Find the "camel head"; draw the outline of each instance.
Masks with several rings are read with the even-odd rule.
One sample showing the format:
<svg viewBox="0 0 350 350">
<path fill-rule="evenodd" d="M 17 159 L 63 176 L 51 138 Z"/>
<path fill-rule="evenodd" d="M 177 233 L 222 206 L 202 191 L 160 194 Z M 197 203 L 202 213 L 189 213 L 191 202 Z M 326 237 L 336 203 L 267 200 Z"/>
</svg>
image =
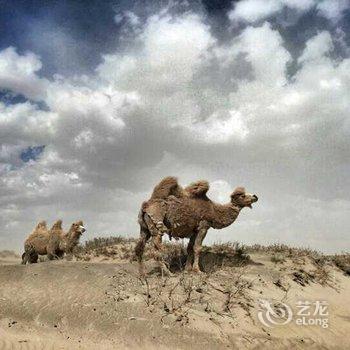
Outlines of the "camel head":
<svg viewBox="0 0 350 350">
<path fill-rule="evenodd" d="M 36 227 L 36 229 L 45 229 L 47 228 L 47 224 L 45 220 L 42 220 L 44 221 L 39 222 Z"/>
<path fill-rule="evenodd" d="M 242 208 L 247 207 L 252 208 L 252 203 L 256 202 L 258 201 L 258 197 L 254 194 L 246 193 L 245 188 L 243 187 L 237 187 L 231 195 L 231 202 L 236 205 L 237 205 Z"/>
<path fill-rule="evenodd" d="M 69 237 L 72 239 L 79 239 L 80 237 L 86 230 L 83 225 L 83 221 L 79 220 L 81 221 L 74 222 L 71 226 L 70 230 L 69 231 Z"/>
</svg>

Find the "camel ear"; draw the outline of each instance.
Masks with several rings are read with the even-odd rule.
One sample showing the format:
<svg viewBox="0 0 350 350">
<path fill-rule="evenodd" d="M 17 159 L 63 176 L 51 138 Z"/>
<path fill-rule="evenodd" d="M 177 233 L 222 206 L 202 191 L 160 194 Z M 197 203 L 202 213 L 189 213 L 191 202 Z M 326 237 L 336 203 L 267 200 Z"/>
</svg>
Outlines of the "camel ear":
<svg viewBox="0 0 350 350">
<path fill-rule="evenodd" d="M 231 195 L 231 197 L 235 197 L 240 195 L 245 194 L 245 188 L 243 187 L 237 187 Z"/>
</svg>

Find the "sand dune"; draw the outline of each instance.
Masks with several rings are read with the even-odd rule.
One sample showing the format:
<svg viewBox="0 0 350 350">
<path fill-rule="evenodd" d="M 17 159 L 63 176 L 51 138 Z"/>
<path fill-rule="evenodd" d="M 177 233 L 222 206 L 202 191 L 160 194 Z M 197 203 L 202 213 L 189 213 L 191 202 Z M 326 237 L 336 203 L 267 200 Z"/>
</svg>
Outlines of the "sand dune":
<svg viewBox="0 0 350 350">
<path fill-rule="evenodd" d="M 149 274 L 146 280 L 139 279 L 137 265 L 123 261 L 106 263 L 67 261 L 46 262 L 25 266 L 19 265 L 18 257 L 15 265 L 12 258 L 0 265 L 0 349 L 189 349 L 305 349 L 344 349 L 348 347 L 348 331 L 350 327 L 350 280 L 342 271 L 331 265 L 323 266 L 326 276 L 318 276 L 317 267 L 306 258 L 298 262 L 293 259 L 287 259 L 281 263 L 273 263 L 269 254 L 257 253 L 252 255 L 252 261 L 245 266 L 224 267 L 208 274 L 192 275 L 177 272 L 174 277 L 162 278 L 156 274 Z M 314 325 L 300 326 L 293 321 L 287 324 L 270 327 L 263 325 L 257 317 L 260 308 L 258 299 L 266 299 L 286 303 L 294 309 L 297 302 L 301 300 L 315 301 L 320 300 L 329 302 L 329 328 Z M 149 272 L 153 265 L 149 263 Z"/>
</svg>

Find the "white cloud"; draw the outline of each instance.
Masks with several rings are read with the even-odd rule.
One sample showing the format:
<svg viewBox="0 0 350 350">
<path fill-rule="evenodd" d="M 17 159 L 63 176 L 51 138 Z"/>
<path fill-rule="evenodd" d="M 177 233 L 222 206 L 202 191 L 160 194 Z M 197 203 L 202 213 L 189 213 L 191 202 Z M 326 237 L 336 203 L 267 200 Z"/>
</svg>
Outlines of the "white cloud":
<svg viewBox="0 0 350 350">
<path fill-rule="evenodd" d="M 238 45 L 241 52 L 247 52 L 247 60 L 252 64 L 255 74 L 256 80 L 265 84 L 273 86 L 281 86 L 286 83 L 286 77 L 285 75 L 286 65 L 291 58 L 290 53 L 282 46 L 282 38 L 278 31 L 272 29 L 269 23 L 267 22 L 260 27 L 249 27 L 244 30 L 240 36 Z"/>
<path fill-rule="evenodd" d="M 234 9 L 229 13 L 229 17 L 232 21 L 236 21 L 243 20 L 249 22 L 253 22 L 264 19 L 280 11 L 283 7 L 282 2 L 277 0 L 244 0 L 236 3 Z"/>
<path fill-rule="evenodd" d="M 236 3 L 235 4 L 233 9 L 229 13 L 229 17 L 231 21 L 243 21 L 251 23 L 266 19 L 280 12 L 285 7 L 301 11 L 306 11 L 312 8 L 316 4 L 316 0 L 243 0 Z"/>
<path fill-rule="evenodd" d="M 41 144 L 48 142 L 54 133 L 55 132 L 54 127 L 57 115 L 51 111 L 49 112 L 39 110 L 36 106 L 28 102 L 18 104 L 5 106 L 7 105 L 0 103 L 0 111 L 1 115 L 0 122 L 0 137 L 2 142 L 6 144 L 15 145 L 38 143 Z"/>
<path fill-rule="evenodd" d="M 240 22 L 240 21 L 252 23 L 267 19 L 278 14 L 285 8 L 303 13 L 312 9 L 316 9 L 317 13 L 333 22 L 339 21 L 342 17 L 345 10 L 350 8 L 349 0 L 243 0 L 234 4 L 233 9 L 228 13 L 229 19 L 233 22 Z"/>
<path fill-rule="evenodd" d="M 209 188 L 208 196 L 214 200 L 220 203 L 226 203 L 229 201 L 230 197 L 229 198 L 230 195 L 233 191 L 232 185 L 230 185 L 227 181 L 223 180 L 215 180 L 210 183 L 210 190 Z"/>
<path fill-rule="evenodd" d="M 336 22 L 337 21 L 342 17 L 343 13 L 345 10 L 350 8 L 350 5 L 349 0 L 324 0 L 317 3 L 317 9 L 319 14 L 327 18 L 332 21 Z"/>
<path fill-rule="evenodd" d="M 41 69 L 42 65 L 39 57 L 31 52 L 26 53 L 23 55 L 19 55 L 13 47 L 6 48 L 0 52 L 0 85 L 1 87 L 27 96 L 32 99 L 37 100 L 43 99 L 45 95 L 45 90 L 47 82 L 45 79 L 41 79 L 35 74 Z"/>
<path fill-rule="evenodd" d="M 326 31 L 323 31 L 318 34 L 307 42 L 303 54 L 299 57 L 298 62 L 301 63 L 308 61 L 316 61 L 325 58 L 325 55 L 329 53 L 333 48 L 332 39 L 330 33 Z"/>
<path fill-rule="evenodd" d="M 182 85 L 190 82 L 196 70 L 203 60 L 208 48 L 215 42 L 210 33 L 208 26 L 203 23 L 198 15 L 192 14 L 187 14 L 174 18 L 167 14 L 163 15 L 153 15 L 147 22 L 143 31 L 135 40 L 137 54 L 130 55 L 108 55 L 104 56 L 104 61 L 97 69 L 101 77 L 112 83 L 129 90 L 138 89 L 143 89 L 143 92 L 167 93 L 185 87 Z M 156 75 L 158 80 L 153 80 Z"/>
<path fill-rule="evenodd" d="M 220 113 L 215 113 L 208 118 L 204 121 L 199 123 L 189 125 L 189 129 L 191 133 L 196 135 L 198 142 L 216 143 L 226 143 L 231 140 L 236 140 L 240 141 L 245 139 L 249 133 L 248 129 L 244 122 L 243 117 L 240 112 L 233 110 L 228 111 L 227 115 L 221 116 L 220 117 Z"/>
</svg>

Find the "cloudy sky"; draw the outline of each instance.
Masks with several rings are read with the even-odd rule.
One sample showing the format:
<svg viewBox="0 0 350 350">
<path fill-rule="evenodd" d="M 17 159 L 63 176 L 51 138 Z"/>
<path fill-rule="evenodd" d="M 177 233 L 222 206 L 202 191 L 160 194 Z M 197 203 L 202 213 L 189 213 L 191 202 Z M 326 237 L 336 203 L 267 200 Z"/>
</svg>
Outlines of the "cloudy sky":
<svg viewBox="0 0 350 350">
<path fill-rule="evenodd" d="M 265 244 L 275 242 L 310 247 L 328 252 L 350 251 L 350 2 L 345 0 L 244 0 L 236 2 L 207 0 L 197 1 L 29 1 L 0 1 L 0 249 L 21 250 L 23 240 L 39 219 L 45 219 L 49 222 L 62 217 L 67 228 L 73 220 L 83 219 L 88 230 L 86 238 L 102 235 L 138 236 L 137 214 L 141 202 L 148 197 L 154 185 L 165 175 L 177 175 L 182 185 L 203 178 L 211 182 L 210 198 L 226 203 L 234 187 L 241 185 L 261 198 L 252 210 L 244 209 L 235 224 L 225 230 L 209 231 L 206 242 L 233 241 Z"/>
</svg>

